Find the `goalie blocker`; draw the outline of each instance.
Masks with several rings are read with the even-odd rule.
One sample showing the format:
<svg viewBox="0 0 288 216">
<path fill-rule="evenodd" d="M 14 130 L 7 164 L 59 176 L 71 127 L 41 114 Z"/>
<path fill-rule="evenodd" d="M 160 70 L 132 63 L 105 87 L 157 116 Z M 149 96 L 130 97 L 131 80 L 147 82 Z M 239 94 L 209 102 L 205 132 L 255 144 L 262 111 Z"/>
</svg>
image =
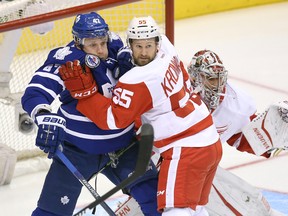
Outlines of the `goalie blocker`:
<svg viewBox="0 0 288 216">
<path fill-rule="evenodd" d="M 261 114 L 259 115 L 243 128 L 242 131 L 253 150 L 256 155 L 261 155 L 266 152 L 275 148 L 286 149 L 288 146 L 288 101 L 284 101 L 273 104 Z"/>
</svg>

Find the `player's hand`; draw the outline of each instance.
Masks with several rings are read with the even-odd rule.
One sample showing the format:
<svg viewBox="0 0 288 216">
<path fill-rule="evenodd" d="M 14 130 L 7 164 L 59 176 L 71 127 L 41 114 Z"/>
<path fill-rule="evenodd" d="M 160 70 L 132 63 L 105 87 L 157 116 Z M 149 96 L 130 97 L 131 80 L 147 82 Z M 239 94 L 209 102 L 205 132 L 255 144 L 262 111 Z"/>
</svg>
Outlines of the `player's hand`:
<svg viewBox="0 0 288 216">
<path fill-rule="evenodd" d="M 37 146 L 46 153 L 48 153 L 48 158 L 53 158 L 54 155 L 59 145 L 63 144 L 65 133 L 66 123 L 65 119 L 61 117 L 56 114 L 50 113 L 45 113 L 41 114 L 36 114 L 35 119 L 35 121 L 38 126 L 38 130 L 36 140 L 36 146 Z"/>
<path fill-rule="evenodd" d="M 89 67 L 86 66 L 82 67 L 79 60 L 74 60 L 73 62 L 69 61 L 65 64 L 60 66 L 59 71 L 60 76 L 63 80 L 67 90 L 69 90 L 70 93 L 73 98 L 78 99 L 86 98 L 91 96 L 97 92 L 97 88 L 96 83 Z"/>
<path fill-rule="evenodd" d="M 124 74 L 132 68 L 134 67 L 133 61 L 132 58 L 132 52 L 130 48 L 125 47 L 121 49 L 120 50 L 117 55 L 118 67 L 116 67 L 113 71 L 113 77 L 116 79 L 118 79 Z"/>
</svg>

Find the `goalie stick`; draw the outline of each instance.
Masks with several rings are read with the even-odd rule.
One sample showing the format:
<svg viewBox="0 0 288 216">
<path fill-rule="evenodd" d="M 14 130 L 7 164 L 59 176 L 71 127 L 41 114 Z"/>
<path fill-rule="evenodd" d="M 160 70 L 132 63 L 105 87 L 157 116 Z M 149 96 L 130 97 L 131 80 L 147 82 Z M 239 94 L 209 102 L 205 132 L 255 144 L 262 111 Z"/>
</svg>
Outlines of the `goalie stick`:
<svg viewBox="0 0 288 216">
<path fill-rule="evenodd" d="M 60 159 L 71 172 L 79 181 L 82 185 L 86 187 L 96 200 L 100 197 L 100 196 L 83 176 L 71 162 L 63 153 L 62 151 L 63 149 L 61 145 L 60 145 L 56 152 L 56 156 Z M 116 215 L 112 209 L 103 201 L 100 204 L 107 213 L 111 216 L 116 216 Z"/>
<path fill-rule="evenodd" d="M 154 137 L 154 133 L 153 128 L 150 124 L 143 124 L 141 128 L 141 132 L 139 146 L 138 157 L 135 169 L 133 173 L 126 179 L 106 193 L 102 196 L 98 198 L 93 202 L 91 203 L 75 214 L 72 216 L 79 216 L 83 215 L 86 211 L 88 209 L 92 209 L 99 204 L 103 203 L 105 200 L 117 192 L 133 182 L 145 173 L 151 157 L 153 144 Z"/>
</svg>

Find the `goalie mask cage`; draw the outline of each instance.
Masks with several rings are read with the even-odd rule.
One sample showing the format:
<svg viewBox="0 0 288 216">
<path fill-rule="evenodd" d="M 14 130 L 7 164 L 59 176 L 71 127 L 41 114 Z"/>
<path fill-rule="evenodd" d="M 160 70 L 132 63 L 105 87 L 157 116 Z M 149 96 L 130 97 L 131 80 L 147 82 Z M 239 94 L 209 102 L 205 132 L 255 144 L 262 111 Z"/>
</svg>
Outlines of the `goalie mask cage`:
<svg viewBox="0 0 288 216">
<path fill-rule="evenodd" d="M 125 32 L 131 19 L 136 16 L 146 16 L 151 15 L 159 25 L 161 33 L 166 34 L 173 44 L 174 40 L 174 0 L 107 0 L 61 0 L 57 1 L 53 0 L 12 0 L 7 1 L 0 1 L 0 100 L 0 143 L 8 146 L 15 150 L 17 154 L 18 162 L 28 158 L 34 158 L 39 155 L 43 158 L 47 157 L 35 146 L 36 128 L 28 133 L 24 133 L 19 130 L 19 119 L 23 111 L 20 104 L 21 97 L 34 72 L 43 64 L 49 51 L 57 47 L 66 45 L 72 40 L 72 36 L 71 32 L 74 19 L 76 14 L 95 11 L 103 17 L 109 26 L 110 30 L 119 34 L 124 42 L 126 41 L 126 36 Z M 55 112 L 60 103 L 56 101 L 52 106 Z M 26 173 L 30 171 L 21 170 L 20 173 Z M 35 171 L 35 163 L 32 170 Z"/>
</svg>

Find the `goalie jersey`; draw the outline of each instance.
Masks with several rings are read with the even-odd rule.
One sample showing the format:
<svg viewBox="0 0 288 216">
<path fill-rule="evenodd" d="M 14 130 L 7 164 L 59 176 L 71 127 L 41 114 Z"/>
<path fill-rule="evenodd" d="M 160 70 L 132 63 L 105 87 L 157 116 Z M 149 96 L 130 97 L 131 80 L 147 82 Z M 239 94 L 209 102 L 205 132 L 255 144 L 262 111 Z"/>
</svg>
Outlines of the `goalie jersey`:
<svg viewBox="0 0 288 216">
<path fill-rule="evenodd" d="M 247 94 L 235 86 L 228 82 L 225 88 L 225 94 L 221 101 L 219 105 L 212 113 L 213 119 L 221 139 L 222 143 L 226 142 L 230 145 L 235 147 L 239 150 L 246 151 L 252 153 L 250 149 L 249 144 L 245 138 L 242 133 L 242 128 L 246 125 L 255 117 L 256 106 L 252 98 Z"/>
<path fill-rule="evenodd" d="M 98 91 L 106 97 L 111 97 L 113 88 L 116 82 L 112 75 L 112 71 L 117 65 L 116 59 L 118 50 L 123 47 L 123 42 L 119 37 L 111 32 L 112 35 L 108 44 L 108 58 L 105 60 L 100 60 L 94 56 L 86 54 L 85 52 L 75 47 L 74 41 L 70 42 L 67 46 L 54 49 L 49 54 L 44 64 L 35 72 L 22 97 L 22 105 L 24 110 L 34 119 L 37 112 L 42 107 L 48 106 L 59 97 L 61 104 L 57 112 L 58 115 L 66 119 L 66 134 L 65 141 L 72 143 L 84 151 L 94 154 L 101 154 L 117 150 L 127 145 L 131 140 L 134 133 L 134 125 L 132 124 L 123 129 L 107 130 L 103 130 L 98 127 L 86 117 L 76 110 L 77 101 L 71 96 L 68 90 L 66 90 L 58 72 L 58 67 L 68 61 L 72 61 L 76 59 L 80 60 L 80 64 L 90 64 L 91 70 L 98 86 Z"/>
</svg>

